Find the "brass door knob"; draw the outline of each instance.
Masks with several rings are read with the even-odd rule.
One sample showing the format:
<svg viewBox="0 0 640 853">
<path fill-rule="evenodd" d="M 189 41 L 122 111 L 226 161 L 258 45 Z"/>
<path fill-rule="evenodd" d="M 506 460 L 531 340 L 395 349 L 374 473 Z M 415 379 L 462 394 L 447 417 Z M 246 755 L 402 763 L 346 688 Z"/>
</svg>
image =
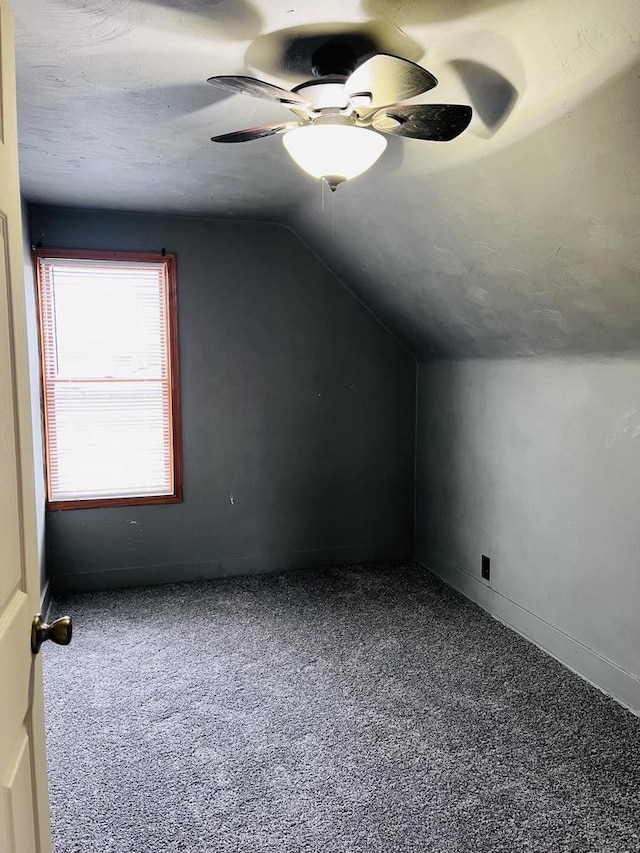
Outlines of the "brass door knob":
<svg viewBox="0 0 640 853">
<path fill-rule="evenodd" d="M 43 641 L 50 640 L 59 645 L 67 645 L 71 642 L 72 636 L 72 622 L 71 617 L 67 616 L 58 619 L 49 624 L 45 623 L 42 619 L 42 614 L 38 613 L 34 618 L 32 623 L 31 638 L 31 647 L 33 654 L 38 654 Z"/>
</svg>

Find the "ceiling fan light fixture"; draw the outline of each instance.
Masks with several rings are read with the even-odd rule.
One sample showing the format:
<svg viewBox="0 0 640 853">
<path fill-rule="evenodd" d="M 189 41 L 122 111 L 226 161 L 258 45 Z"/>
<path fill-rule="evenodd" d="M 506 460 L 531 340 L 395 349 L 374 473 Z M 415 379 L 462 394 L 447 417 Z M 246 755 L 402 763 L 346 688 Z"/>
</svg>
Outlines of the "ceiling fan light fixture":
<svg viewBox="0 0 640 853">
<path fill-rule="evenodd" d="M 326 178 L 332 188 L 341 180 L 347 180 L 362 174 L 374 164 L 386 149 L 387 141 L 382 135 L 370 129 L 337 123 L 332 125 L 327 123 L 303 126 L 287 132 L 283 137 L 283 144 L 292 158 L 302 169 L 315 178 Z"/>
</svg>

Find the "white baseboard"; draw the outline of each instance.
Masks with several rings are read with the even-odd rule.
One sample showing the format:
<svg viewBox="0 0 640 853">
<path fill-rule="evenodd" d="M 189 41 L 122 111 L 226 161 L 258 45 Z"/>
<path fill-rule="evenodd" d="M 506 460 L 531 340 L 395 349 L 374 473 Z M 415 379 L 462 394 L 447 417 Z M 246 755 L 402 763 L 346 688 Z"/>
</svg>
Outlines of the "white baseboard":
<svg viewBox="0 0 640 853">
<path fill-rule="evenodd" d="M 475 578 L 460 568 L 452 564 L 428 559 L 423 545 L 415 543 L 414 560 L 423 568 L 433 574 L 484 609 L 499 621 L 518 633 L 636 715 L 640 715 L 640 678 L 615 664 L 598 653 L 498 592 L 483 581 Z"/>
</svg>

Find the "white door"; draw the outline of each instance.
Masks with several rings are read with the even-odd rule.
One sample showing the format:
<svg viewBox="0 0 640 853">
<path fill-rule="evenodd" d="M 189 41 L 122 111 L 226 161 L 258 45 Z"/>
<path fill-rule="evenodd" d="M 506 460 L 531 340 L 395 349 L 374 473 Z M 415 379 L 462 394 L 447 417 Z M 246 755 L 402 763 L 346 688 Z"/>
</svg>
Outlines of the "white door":
<svg viewBox="0 0 640 853">
<path fill-rule="evenodd" d="M 8 0 L 0 0 L 0 850 L 4 853 L 51 853 L 43 722 L 41 656 L 32 655 L 30 645 L 31 624 L 40 602 L 37 532 L 29 390 L 20 199 L 18 178 L 13 27 Z"/>
</svg>

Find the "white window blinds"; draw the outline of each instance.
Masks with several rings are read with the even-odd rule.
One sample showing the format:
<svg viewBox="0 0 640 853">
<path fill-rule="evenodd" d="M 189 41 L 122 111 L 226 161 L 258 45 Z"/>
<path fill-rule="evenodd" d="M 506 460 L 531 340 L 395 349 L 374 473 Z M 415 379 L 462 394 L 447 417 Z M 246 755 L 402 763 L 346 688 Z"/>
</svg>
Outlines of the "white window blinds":
<svg viewBox="0 0 640 853">
<path fill-rule="evenodd" d="M 174 491 L 172 400 L 168 276 L 165 262 L 103 261 L 39 257 L 39 281 L 49 502 L 173 495 Z"/>
</svg>

